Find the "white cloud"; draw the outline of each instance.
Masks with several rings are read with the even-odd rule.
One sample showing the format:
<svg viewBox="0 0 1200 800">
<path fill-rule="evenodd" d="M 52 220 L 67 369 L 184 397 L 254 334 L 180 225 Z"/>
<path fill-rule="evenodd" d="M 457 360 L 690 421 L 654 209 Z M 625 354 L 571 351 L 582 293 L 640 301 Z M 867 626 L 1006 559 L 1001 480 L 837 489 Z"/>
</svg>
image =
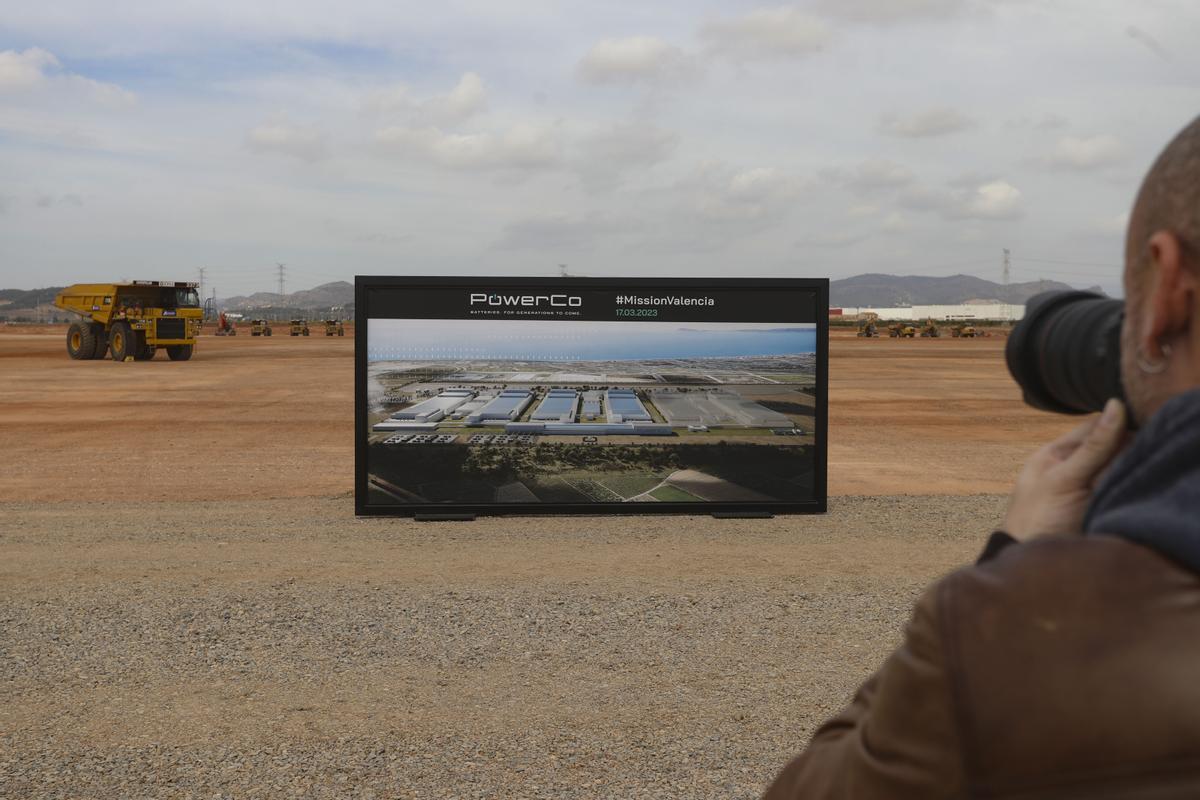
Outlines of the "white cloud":
<svg viewBox="0 0 1200 800">
<path fill-rule="evenodd" d="M 817 18 L 792 7 L 759 8 L 737 18 L 711 21 L 701 26 L 700 35 L 709 52 L 726 56 L 739 61 L 747 61 L 773 58 L 806 56 L 824 49 L 830 39 L 830 32 L 826 24 Z"/>
<path fill-rule="evenodd" d="M 902 234 L 908 232 L 911 228 L 911 226 L 906 218 L 898 212 L 891 212 L 885 218 L 882 223 L 881 228 L 884 232 L 892 234 Z"/>
<path fill-rule="evenodd" d="M 46 80 L 46 69 L 59 67 L 60 63 L 54 55 L 40 48 L 33 47 L 20 52 L 13 50 L 0 51 L 0 91 L 32 88 Z"/>
<path fill-rule="evenodd" d="M 948 210 L 949 215 L 958 218 L 996 220 L 1017 218 L 1021 213 L 1021 192 L 1006 181 L 998 180 L 980 186 L 957 197 L 957 203 Z"/>
<path fill-rule="evenodd" d="M 855 22 L 886 25 L 915 20 L 948 18 L 957 14 L 964 10 L 968 4 L 965 0 L 820 0 L 818 6 L 822 12 L 834 17 Z"/>
<path fill-rule="evenodd" d="M 363 105 L 365 110 L 374 115 L 397 115 L 414 125 L 426 125 L 447 126 L 460 123 L 482 111 L 487 107 L 487 93 L 483 82 L 479 75 L 473 72 L 465 72 L 449 92 L 422 99 L 414 97 L 409 87 L 403 84 L 397 84 L 368 93 Z"/>
<path fill-rule="evenodd" d="M 914 188 L 901 195 L 899 204 L 912 210 L 937 212 L 947 219 L 1009 220 L 1018 218 L 1023 215 L 1022 192 L 1006 180 L 998 179 L 972 186 L 961 186 L 962 181 L 952 181 L 951 186 L 961 187 L 942 190 L 919 187 Z"/>
<path fill-rule="evenodd" d="M 691 73 L 694 65 L 689 57 L 680 49 L 657 37 L 645 36 L 634 36 L 618 39 L 605 39 L 597 43 L 583 56 L 577 67 L 577 75 L 585 82 L 596 84 L 627 84 L 678 80 Z"/>
<path fill-rule="evenodd" d="M 628 173 L 647 169 L 669 158 L 678 146 L 680 137 L 675 133 L 638 121 L 626 121 L 583 137 L 580 143 L 577 170 L 586 183 L 593 187 L 610 186 L 620 182 Z"/>
<path fill-rule="evenodd" d="M 729 222 L 765 222 L 782 214 L 801 189 L 801 182 L 775 167 L 758 167 L 735 170 L 721 163 L 709 162 L 701 165 L 680 184 L 681 195 L 689 199 L 691 207 L 699 217 L 716 223 Z"/>
<path fill-rule="evenodd" d="M 474 72 L 464 73 L 454 88 L 444 96 L 434 98 L 428 102 L 429 109 L 428 113 L 437 118 L 446 121 L 457 121 L 465 119 L 483 110 L 488 102 L 482 79 Z"/>
<path fill-rule="evenodd" d="M 1099 135 L 1090 137 L 1063 137 L 1059 139 L 1053 153 L 1045 160 L 1050 167 L 1078 170 L 1089 170 L 1105 167 L 1121 161 L 1124 156 L 1124 148 L 1119 139 L 1110 135 Z"/>
<path fill-rule="evenodd" d="M 878 127 L 879 131 L 885 135 L 904 138 L 928 138 L 946 135 L 968 129 L 975 124 L 971 118 L 954 109 L 942 107 L 924 110 L 905 115 L 894 113 L 888 113 L 881 116 Z"/>
<path fill-rule="evenodd" d="M 309 162 L 315 162 L 328 156 L 328 147 L 325 136 L 315 127 L 298 125 L 281 116 L 271 121 L 258 125 L 249 131 L 246 141 L 248 148 L 257 153 L 275 153 L 285 155 Z"/>
<path fill-rule="evenodd" d="M 509 170 L 534 171 L 555 167 L 561 163 L 563 146 L 557 131 L 553 128 L 526 124 L 515 126 L 501 133 L 450 133 L 433 127 L 415 128 L 397 126 L 376 131 L 375 142 L 379 149 L 386 153 L 429 162 L 448 169 L 469 170 Z"/>
<path fill-rule="evenodd" d="M 135 100 L 134 94 L 114 84 L 94 80 L 81 75 L 62 71 L 59 59 L 51 53 L 38 47 L 32 47 L 20 52 L 13 50 L 0 51 L 0 93 L 12 92 L 48 91 L 66 95 L 66 99 L 82 98 L 102 105 L 113 106 L 130 106 Z"/>
<path fill-rule="evenodd" d="M 833 168 L 822 171 L 821 176 L 831 182 L 857 192 L 868 192 L 898 188 L 912 184 L 916 178 L 910 169 L 900 164 L 881 158 L 870 158 L 851 168 Z"/>
</svg>

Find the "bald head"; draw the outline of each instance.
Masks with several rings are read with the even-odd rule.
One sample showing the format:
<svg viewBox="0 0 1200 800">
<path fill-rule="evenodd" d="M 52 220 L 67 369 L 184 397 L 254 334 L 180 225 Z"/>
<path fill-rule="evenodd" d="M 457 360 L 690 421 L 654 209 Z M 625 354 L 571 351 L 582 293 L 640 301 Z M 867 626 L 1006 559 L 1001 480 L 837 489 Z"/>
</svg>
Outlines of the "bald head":
<svg viewBox="0 0 1200 800">
<path fill-rule="evenodd" d="M 1135 283 L 1140 284 L 1146 272 L 1145 248 L 1149 237 L 1158 231 L 1169 231 L 1179 239 L 1187 259 L 1194 268 L 1200 245 L 1200 116 L 1180 132 L 1161 153 L 1145 177 L 1134 206 L 1128 232 L 1126 259 L 1132 270 Z"/>
</svg>

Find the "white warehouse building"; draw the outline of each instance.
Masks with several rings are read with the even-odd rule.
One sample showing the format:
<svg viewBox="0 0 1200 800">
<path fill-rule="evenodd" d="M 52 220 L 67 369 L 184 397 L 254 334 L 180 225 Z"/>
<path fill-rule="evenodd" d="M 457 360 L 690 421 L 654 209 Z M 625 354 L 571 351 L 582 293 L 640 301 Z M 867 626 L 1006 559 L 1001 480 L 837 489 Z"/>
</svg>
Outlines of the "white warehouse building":
<svg viewBox="0 0 1200 800">
<path fill-rule="evenodd" d="M 982 303 L 977 304 L 943 305 L 918 305 L 903 307 L 842 307 L 842 316 L 852 318 L 857 315 L 876 314 L 880 320 L 891 321 L 918 321 L 932 318 L 936 321 L 955 321 L 988 320 L 1015 321 L 1022 319 L 1025 311 L 1024 304 L 1004 304 Z"/>
</svg>

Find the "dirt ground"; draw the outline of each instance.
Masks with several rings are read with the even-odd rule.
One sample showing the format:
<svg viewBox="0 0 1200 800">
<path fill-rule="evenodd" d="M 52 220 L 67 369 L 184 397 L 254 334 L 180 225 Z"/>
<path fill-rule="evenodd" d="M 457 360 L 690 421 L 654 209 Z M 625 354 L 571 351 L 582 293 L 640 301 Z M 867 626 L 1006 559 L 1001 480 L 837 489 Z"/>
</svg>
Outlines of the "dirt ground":
<svg viewBox="0 0 1200 800">
<path fill-rule="evenodd" d="M 353 490 L 353 337 L 249 337 L 203 337 L 193 361 L 118 364 L 108 361 L 71 362 L 65 355 L 65 327 L 0 326 L 0 439 L 22 458 L 0 469 L 0 500 L 204 500 L 328 496 Z M 835 331 L 831 342 L 830 379 L 829 486 L 831 495 L 966 494 L 1006 491 L 1025 456 L 1035 446 L 1069 427 L 1062 419 L 1025 408 L 1003 364 L 1004 339 L 856 339 L 851 331 Z"/>
<path fill-rule="evenodd" d="M 703 517 L 488 519 L 462 524 L 355 518 L 352 513 L 352 338 L 203 338 L 193 362 L 71 362 L 60 330 L 0 327 L 0 437 L 7 457 L 0 471 L 0 798 L 480 797 L 752 798 L 895 645 L 914 598 L 932 579 L 972 559 L 1003 512 L 1003 494 L 1027 452 L 1071 423 L 1025 409 L 1003 366 L 1003 340 L 863 340 L 835 331 L 831 349 L 830 512 L 826 516 L 720 521 Z"/>
</svg>

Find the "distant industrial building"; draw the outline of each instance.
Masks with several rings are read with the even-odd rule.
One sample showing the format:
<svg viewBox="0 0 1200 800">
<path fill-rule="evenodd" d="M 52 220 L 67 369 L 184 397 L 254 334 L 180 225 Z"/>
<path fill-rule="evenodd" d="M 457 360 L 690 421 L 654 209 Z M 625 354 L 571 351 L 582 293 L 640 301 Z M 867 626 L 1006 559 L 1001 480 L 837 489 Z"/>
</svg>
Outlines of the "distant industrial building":
<svg viewBox="0 0 1200 800">
<path fill-rule="evenodd" d="M 577 391 L 572 389 L 552 388 L 547 394 L 531 416 L 531 420 L 540 421 L 555 421 L 563 423 L 570 423 L 575 421 L 579 395 Z"/>
<path fill-rule="evenodd" d="M 618 423 L 644 421 L 648 422 L 654 420 L 638 398 L 635 391 L 631 389 L 614 389 L 606 390 L 604 398 L 607 410 L 607 422 L 612 423 Z"/>
<path fill-rule="evenodd" d="M 980 320 L 1015 321 L 1023 319 L 1026 307 L 1022 304 L 969 303 L 957 305 L 920 305 L 897 307 L 843 307 L 831 310 L 831 317 L 853 318 L 868 314 L 875 314 L 880 320 L 891 321 L 915 321 L 929 319 L 948 322 Z"/>
</svg>

